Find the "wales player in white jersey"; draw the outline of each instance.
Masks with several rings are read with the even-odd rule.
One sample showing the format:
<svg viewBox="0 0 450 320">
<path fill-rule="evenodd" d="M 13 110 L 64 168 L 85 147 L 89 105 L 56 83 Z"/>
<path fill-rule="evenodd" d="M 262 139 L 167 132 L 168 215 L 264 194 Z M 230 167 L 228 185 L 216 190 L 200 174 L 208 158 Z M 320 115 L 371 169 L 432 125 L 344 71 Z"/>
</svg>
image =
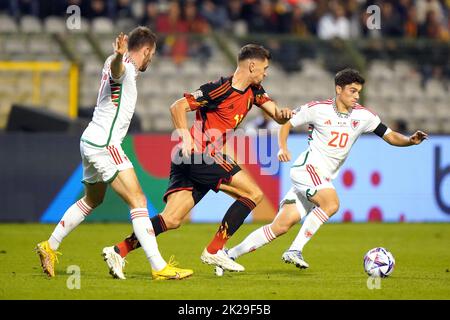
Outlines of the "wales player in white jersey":
<svg viewBox="0 0 450 320">
<path fill-rule="evenodd" d="M 139 73 L 146 70 L 151 61 L 156 49 L 156 36 L 151 30 L 145 27 L 137 27 L 127 36 L 122 33 L 118 36 L 113 44 L 114 54 L 107 59 L 104 65 L 97 102 L 92 120 L 81 137 L 80 150 L 83 167 L 83 182 L 85 186 L 85 196 L 72 205 L 65 213 L 48 240 L 38 244 L 36 249 L 40 258 L 43 271 L 51 277 L 55 276 L 54 264 L 57 259 L 58 249 L 63 239 L 82 222 L 91 211 L 103 202 L 108 184 L 129 206 L 133 229 L 143 248 L 152 268 L 152 275 L 154 279 L 180 279 L 191 275 L 193 270 L 175 268 L 172 262 L 166 263 L 159 252 L 152 224 L 148 215 L 147 202 L 132 165 L 122 149 L 121 144 L 127 133 L 135 108 L 137 97 L 136 79 Z M 111 273 L 124 280 L 124 274 L 113 270 L 119 262 L 121 264 L 125 262 L 114 250 L 104 249 L 103 254 Z"/>
<path fill-rule="evenodd" d="M 427 136 L 426 132 L 418 131 L 408 137 L 392 130 L 382 123 L 379 117 L 368 109 L 358 104 L 359 95 L 365 81 L 357 71 L 352 69 L 345 69 L 336 74 L 335 81 L 335 87 L 336 95 L 334 99 L 311 102 L 296 109 L 295 114 L 279 131 L 279 148 L 278 157 L 281 162 L 289 162 L 292 156 L 287 148 L 287 139 L 291 128 L 306 124 L 310 125 L 311 134 L 309 138 L 309 147 L 295 161 L 290 171 L 292 186 L 281 202 L 280 209 L 273 222 L 258 229 L 252 233 L 242 242 L 228 251 L 228 257 L 235 259 L 244 254 L 255 250 L 287 232 L 293 226 L 306 216 L 302 226 L 296 238 L 289 249 L 283 253 L 282 260 L 295 265 L 299 268 L 308 268 L 309 266 L 302 256 L 304 246 L 325 222 L 339 210 L 339 199 L 332 182 L 348 155 L 352 146 L 361 134 L 371 132 L 376 134 L 389 144 L 402 147 L 420 144 Z"/>
</svg>

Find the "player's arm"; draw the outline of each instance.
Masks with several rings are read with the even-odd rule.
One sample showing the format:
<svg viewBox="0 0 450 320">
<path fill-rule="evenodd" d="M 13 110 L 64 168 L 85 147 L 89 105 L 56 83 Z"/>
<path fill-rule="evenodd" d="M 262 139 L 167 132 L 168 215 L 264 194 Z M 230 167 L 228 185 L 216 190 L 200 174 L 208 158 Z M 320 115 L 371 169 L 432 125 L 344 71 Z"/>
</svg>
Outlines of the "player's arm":
<svg viewBox="0 0 450 320">
<path fill-rule="evenodd" d="M 189 156 L 193 146 L 195 149 L 195 144 L 193 144 L 192 138 L 187 125 L 187 118 L 186 113 L 192 111 L 190 106 L 186 98 L 181 98 L 173 103 L 170 109 L 173 124 L 182 140 L 182 150 L 183 156 Z"/>
<path fill-rule="evenodd" d="M 287 123 L 289 119 L 291 119 L 293 113 L 291 109 L 287 108 L 278 108 L 278 107 L 275 102 L 274 102 L 270 100 L 261 105 L 261 108 L 273 119 L 279 124 L 283 124 Z"/>
<path fill-rule="evenodd" d="M 396 146 L 403 147 L 420 144 L 422 141 L 428 138 L 427 134 L 421 131 L 417 131 L 412 135 L 408 137 L 398 132 L 393 131 L 384 124 L 380 122 L 373 131 L 377 135 L 391 145 Z M 377 116 L 378 120 L 379 122 L 379 118 Z"/>
<path fill-rule="evenodd" d="M 120 79 L 125 72 L 125 67 L 123 63 L 123 55 L 127 52 L 128 48 L 128 36 L 120 33 L 113 44 L 114 51 L 114 55 L 111 61 L 110 67 L 111 69 L 111 75 L 113 79 Z"/>
<path fill-rule="evenodd" d="M 393 131 L 392 131 L 382 137 L 384 140 L 391 145 L 402 147 L 416 145 L 420 144 L 422 141 L 428 138 L 428 136 L 425 132 L 419 131 L 417 131 L 412 135 L 408 137 L 400 133 Z"/>
<path fill-rule="evenodd" d="M 280 129 L 278 132 L 278 140 L 279 148 L 278 157 L 279 161 L 283 162 L 287 162 L 291 160 L 291 155 L 288 149 L 287 145 L 287 141 L 291 128 L 296 127 L 308 123 L 314 123 L 314 109 L 308 107 L 308 105 L 304 105 L 299 107 L 292 111 L 291 115 L 291 119 L 286 122 Z"/>
<path fill-rule="evenodd" d="M 291 155 L 288 149 L 287 145 L 287 141 L 291 128 L 293 127 L 290 121 L 289 121 L 282 125 L 278 133 L 278 140 L 279 150 L 278 155 L 277 155 L 280 162 L 289 162 L 291 159 Z"/>
</svg>

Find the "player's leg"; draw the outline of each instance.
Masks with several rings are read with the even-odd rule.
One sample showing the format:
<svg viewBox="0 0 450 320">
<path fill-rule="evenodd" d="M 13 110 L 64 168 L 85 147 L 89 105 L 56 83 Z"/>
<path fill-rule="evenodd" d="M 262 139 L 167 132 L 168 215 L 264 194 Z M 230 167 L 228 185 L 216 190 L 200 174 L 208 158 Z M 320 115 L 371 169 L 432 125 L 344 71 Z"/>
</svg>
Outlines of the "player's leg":
<svg viewBox="0 0 450 320">
<path fill-rule="evenodd" d="M 238 230 L 252 210 L 262 201 L 263 195 L 262 191 L 246 172 L 241 170 L 234 175 L 229 183 L 222 183 L 218 189 L 234 196 L 236 200 L 229 208 L 224 216 L 220 226 L 218 230 L 206 249 L 210 254 L 214 254 L 224 247 L 229 238 Z"/>
<path fill-rule="evenodd" d="M 157 236 L 165 231 L 178 228 L 185 217 L 191 211 L 195 204 L 192 195 L 192 191 L 188 190 L 181 190 L 170 194 L 167 198 L 167 203 L 162 213 L 155 216 L 150 219 L 154 229 L 155 236 Z M 129 252 L 141 247 L 141 246 L 134 232 L 121 242 L 117 243 L 114 247 L 114 250 L 123 257 L 127 256 Z"/>
<path fill-rule="evenodd" d="M 85 184 L 85 196 L 72 205 L 65 213 L 49 239 L 50 246 L 53 250 L 57 250 L 63 239 L 74 229 L 91 213 L 93 209 L 97 207 L 102 203 L 106 192 L 107 184 L 101 182 L 93 184 Z"/>
<path fill-rule="evenodd" d="M 146 198 L 142 191 L 136 175 L 134 169 L 131 168 L 120 172 L 111 184 L 111 186 L 118 195 L 127 203 L 130 208 L 130 212 L 134 233 L 142 246 L 147 257 L 152 267 L 152 274 L 155 279 L 178 279 L 190 276 L 193 270 L 176 268 L 172 265 L 166 263 L 159 252 L 153 227 L 148 215 Z"/>
<path fill-rule="evenodd" d="M 294 203 L 286 203 L 281 206 L 280 210 L 272 222 L 254 231 L 249 235 L 239 244 L 228 251 L 228 256 L 233 259 L 235 259 L 247 253 L 252 252 L 274 240 L 278 237 L 284 234 L 294 225 L 300 221 L 301 217 L 294 200 Z"/>
<path fill-rule="evenodd" d="M 63 239 L 83 221 L 84 221 L 85 217 L 90 214 L 92 210 L 101 204 L 105 195 L 107 184 L 99 182 L 101 183 L 89 184 L 85 184 L 85 196 L 73 204 L 64 214 L 52 233 L 49 239 L 38 244 L 36 249 L 40 258 L 43 271 L 51 277 L 55 276 L 54 265 L 57 260 L 57 254 L 59 254 L 56 250 L 58 249 Z"/>
<path fill-rule="evenodd" d="M 283 253 L 282 258 L 283 261 L 294 264 L 300 268 L 306 268 L 309 266 L 304 259 L 302 253 L 303 249 L 306 244 L 313 236 L 324 222 L 338 210 L 339 204 L 339 199 L 332 183 L 329 177 L 322 175 L 319 168 L 311 163 L 307 163 L 291 168 L 290 175 L 293 185 L 293 189 L 297 195 L 297 199 L 301 202 L 308 213 L 296 238 L 289 249 Z"/>
<path fill-rule="evenodd" d="M 170 229 L 173 229 L 179 227 L 180 223 L 193 207 L 206 193 L 198 190 L 194 189 L 193 185 L 188 176 L 190 171 L 188 165 L 181 163 L 181 164 L 172 162 L 171 165 L 169 186 L 162 199 L 167 203 L 163 213 L 157 215 L 151 218 L 151 220 L 154 230 L 155 236 Z M 121 242 L 112 247 L 118 253 L 123 257 L 124 257 L 130 252 L 140 247 L 140 244 L 134 232 Z"/>
<path fill-rule="evenodd" d="M 333 215 L 336 213 L 339 207 L 339 200 L 335 188 L 327 188 L 316 191 L 318 192 L 309 199 L 315 206 L 306 217 L 298 234 L 288 250 L 283 255 L 283 260 L 287 262 L 291 262 L 286 260 L 290 258 L 296 260 L 298 262 L 294 264 L 302 266 L 302 262 L 306 263 L 304 260 L 302 254 L 304 247 L 317 232 L 322 225 Z M 307 267 L 307 264 L 304 266 Z"/>
<path fill-rule="evenodd" d="M 227 211 L 218 230 L 209 244 L 203 251 L 201 257 L 202 262 L 218 266 L 225 270 L 234 271 L 243 271 L 246 269 L 229 257 L 223 249 L 228 240 L 238 229 L 241 226 L 248 215 L 256 206 L 262 200 L 263 194 L 259 188 L 253 181 L 248 174 L 236 167 L 234 171 L 238 171 L 230 179 L 226 179 L 224 183 L 219 183 L 219 190 L 233 196 L 236 200 Z"/>
</svg>

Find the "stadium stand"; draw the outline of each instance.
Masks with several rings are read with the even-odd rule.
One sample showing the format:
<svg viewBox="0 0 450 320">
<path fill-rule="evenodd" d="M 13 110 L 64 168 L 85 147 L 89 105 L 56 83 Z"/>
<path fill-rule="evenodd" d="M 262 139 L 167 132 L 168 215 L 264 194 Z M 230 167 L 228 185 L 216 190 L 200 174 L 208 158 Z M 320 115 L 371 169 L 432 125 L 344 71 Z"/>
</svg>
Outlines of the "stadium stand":
<svg viewBox="0 0 450 320">
<path fill-rule="evenodd" d="M 112 0 L 103 0 L 101 6 L 94 8 L 86 1 L 74 1 L 81 5 L 81 29 L 67 29 L 65 8 L 73 2 L 50 1 L 41 7 L 5 6 L 0 14 L 0 56 L 2 61 L 59 61 L 76 63 L 80 67 L 79 84 L 79 109 L 88 109 L 95 106 L 99 77 L 104 60 L 111 52 L 113 38 L 120 31 L 126 32 L 142 22 L 153 27 L 158 34 L 158 52 L 150 71 L 143 74 L 139 86 L 137 113 L 142 120 L 142 131 L 171 131 L 172 125 L 169 115 L 169 106 L 185 92 L 194 90 L 201 84 L 232 73 L 236 49 L 244 43 L 253 42 L 261 43 L 272 49 L 274 60 L 264 85 L 267 91 L 282 105 L 294 107 L 311 100 L 327 98 L 333 95 L 333 88 L 323 84 L 332 83 L 334 73 L 345 65 L 361 69 L 368 80 L 361 103 L 376 111 L 388 124 L 406 120 L 408 127 L 420 127 L 433 133 L 450 133 L 448 122 L 450 115 L 449 10 L 448 1 L 432 1 L 428 8 L 423 0 L 394 2 L 390 1 L 314 1 L 310 0 L 260 1 L 146 1 L 142 0 L 119 3 Z M 0 83 L 0 128 L 4 128 L 12 103 L 32 104 L 36 83 L 31 72 L 17 71 L 13 73 L 0 69 L 1 78 Z M 39 83 L 39 104 L 66 115 L 68 107 L 67 89 L 69 80 L 65 76 L 43 71 Z M 350 25 L 347 42 L 338 37 L 325 41 L 320 39 L 319 22 L 336 15 Z M 378 4 L 387 27 L 380 31 L 367 29 L 364 23 L 367 18 L 363 9 L 371 4 Z M 255 112 L 249 114 L 248 121 L 259 115 Z M 214 13 L 218 15 L 217 21 L 210 20 Z M 393 28 L 395 21 L 404 27 Z M 238 29 L 239 35 L 233 34 Z"/>
</svg>

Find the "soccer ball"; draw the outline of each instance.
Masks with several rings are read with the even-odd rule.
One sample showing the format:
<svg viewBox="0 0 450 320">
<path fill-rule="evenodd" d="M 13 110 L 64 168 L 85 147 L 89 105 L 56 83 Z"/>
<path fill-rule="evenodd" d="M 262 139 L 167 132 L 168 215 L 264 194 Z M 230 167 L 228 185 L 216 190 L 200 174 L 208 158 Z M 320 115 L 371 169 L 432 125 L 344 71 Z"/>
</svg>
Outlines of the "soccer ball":
<svg viewBox="0 0 450 320">
<path fill-rule="evenodd" d="M 364 267 L 365 271 L 369 276 L 376 277 L 388 277 L 393 271 L 395 264 L 395 260 L 392 254 L 386 249 L 381 247 L 377 247 L 370 250 L 365 254 L 364 259 Z"/>
<path fill-rule="evenodd" d="M 220 277 L 223 276 L 224 272 L 224 271 L 221 267 L 217 266 L 215 266 L 215 275 Z"/>
</svg>

